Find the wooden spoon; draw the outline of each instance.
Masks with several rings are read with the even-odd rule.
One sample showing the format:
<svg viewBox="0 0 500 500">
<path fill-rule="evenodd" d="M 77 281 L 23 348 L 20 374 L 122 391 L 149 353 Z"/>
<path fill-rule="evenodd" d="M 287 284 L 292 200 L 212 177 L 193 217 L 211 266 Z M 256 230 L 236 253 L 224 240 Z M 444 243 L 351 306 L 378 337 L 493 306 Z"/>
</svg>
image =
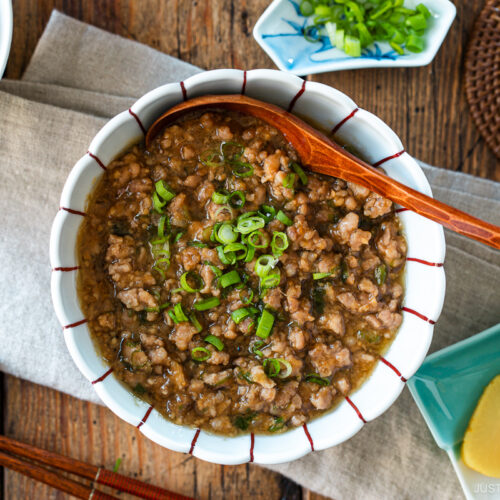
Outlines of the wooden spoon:
<svg viewBox="0 0 500 500">
<path fill-rule="evenodd" d="M 151 126 L 146 135 L 146 146 L 149 147 L 157 134 L 168 125 L 187 112 L 210 108 L 237 111 L 254 116 L 270 124 L 281 132 L 297 152 L 303 165 L 316 172 L 350 181 L 362 186 L 458 233 L 500 250 L 500 227 L 481 220 L 419 192 L 391 178 L 348 152 L 309 125 L 292 114 L 274 105 L 256 100 L 242 95 L 208 95 L 191 99 L 172 107 Z"/>
</svg>

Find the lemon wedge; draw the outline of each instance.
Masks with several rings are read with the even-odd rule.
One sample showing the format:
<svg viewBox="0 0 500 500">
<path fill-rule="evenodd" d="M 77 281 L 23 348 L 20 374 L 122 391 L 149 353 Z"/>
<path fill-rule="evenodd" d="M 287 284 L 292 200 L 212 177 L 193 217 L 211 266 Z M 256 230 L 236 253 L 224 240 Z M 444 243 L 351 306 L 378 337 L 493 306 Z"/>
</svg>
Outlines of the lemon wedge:
<svg viewBox="0 0 500 500">
<path fill-rule="evenodd" d="M 484 475 L 497 478 L 500 478 L 500 375 L 497 375 L 489 384 L 484 391 L 475 410 L 465 433 L 462 449 L 462 458 L 464 463 L 472 469 Z"/>
</svg>

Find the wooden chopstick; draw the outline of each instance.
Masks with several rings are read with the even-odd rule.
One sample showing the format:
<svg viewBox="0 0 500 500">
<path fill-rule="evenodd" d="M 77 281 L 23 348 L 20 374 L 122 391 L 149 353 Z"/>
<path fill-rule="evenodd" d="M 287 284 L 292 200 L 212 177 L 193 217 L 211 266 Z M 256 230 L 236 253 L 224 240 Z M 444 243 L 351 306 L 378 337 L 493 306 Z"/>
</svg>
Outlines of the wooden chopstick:
<svg viewBox="0 0 500 500">
<path fill-rule="evenodd" d="M 92 465 L 82 461 L 24 443 L 5 436 L 0 436 L 0 450 L 32 460 L 83 477 L 92 481 L 96 484 L 101 484 L 149 500 L 193 500 L 188 497 L 168 491 L 164 489 L 112 471 Z M 110 496 L 97 498 L 96 493 L 105 494 L 100 492 L 94 491 L 93 499 L 100 498 L 115 498 Z M 80 484 L 73 481 L 68 479 L 71 483 Z M 86 496 L 80 498 L 89 498 L 88 492 Z M 56 475 L 59 481 L 62 476 Z M 8 456 L 1 452 L 1 456 Z M 59 488 L 58 483 L 54 487 Z"/>
<path fill-rule="evenodd" d="M 24 461 L 13 456 L 0 452 L 0 465 L 21 473 L 29 477 L 44 483 L 57 489 L 81 499 L 104 500 L 118 500 L 117 498 L 74 481 L 49 470 L 32 463 Z"/>
</svg>

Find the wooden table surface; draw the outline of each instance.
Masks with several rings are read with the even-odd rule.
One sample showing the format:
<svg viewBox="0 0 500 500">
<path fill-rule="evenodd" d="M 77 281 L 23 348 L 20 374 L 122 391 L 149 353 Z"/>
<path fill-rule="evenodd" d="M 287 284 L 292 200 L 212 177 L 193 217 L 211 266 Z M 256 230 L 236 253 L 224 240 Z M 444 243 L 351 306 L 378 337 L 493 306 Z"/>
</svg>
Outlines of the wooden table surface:
<svg viewBox="0 0 500 500">
<path fill-rule="evenodd" d="M 121 471 L 181 493 L 203 499 L 216 498 L 301 499 L 320 500 L 320 496 L 305 490 L 275 473 L 248 464 L 235 467 L 208 464 L 190 456 L 165 450 L 146 439 L 133 427 L 121 421 L 107 409 L 6 375 L 3 384 L 3 432 L 7 435 L 90 462 L 112 468 L 117 458 L 122 457 Z M 361 70 L 316 75 L 307 78 L 333 86 L 349 95 L 362 107 L 378 115 L 398 133 L 410 154 L 431 164 L 500 181 L 500 165 L 473 125 L 464 94 L 464 51 L 475 19 L 483 5 L 482 1 L 456 0 L 457 17 L 441 49 L 431 65 L 420 68 Z M 206 69 L 231 67 L 243 69 L 274 68 L 273 63 L 258 46 L 251 35 L 254 24 L 269 2 L 265 0 L 140 0 L 14 0 L 14 29 L 11 53 L 5 77 L 15 79 L 21 77 L 53 8 L 93 25 L 143 43 Z M 3 479 L 4 499 L 63 499 L 67 496 L 6 470 Z"/>
</svg>

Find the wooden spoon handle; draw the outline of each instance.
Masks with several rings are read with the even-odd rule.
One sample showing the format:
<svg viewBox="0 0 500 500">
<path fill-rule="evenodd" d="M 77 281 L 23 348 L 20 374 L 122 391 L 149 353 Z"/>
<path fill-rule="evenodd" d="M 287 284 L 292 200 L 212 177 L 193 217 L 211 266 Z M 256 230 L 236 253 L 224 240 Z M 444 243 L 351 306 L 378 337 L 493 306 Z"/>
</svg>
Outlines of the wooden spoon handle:
<svg viewBox="0 0 500 500">
<path fill-rule="evenodd" d="M 321 140 L 320 144 L 310 149 L 311 154 L 308 164 L 309 168 L 316 172 L 348 179 L 348 180 L 365 187 L 401 205 L 458 233 L 500 250 L 500 227 L 477 218 L 408 187 L 389 177 L 380 171 L 361 161 L 335 144 Z M 343 171 L 348 175 L 342 175 Z"/>
</svg>

